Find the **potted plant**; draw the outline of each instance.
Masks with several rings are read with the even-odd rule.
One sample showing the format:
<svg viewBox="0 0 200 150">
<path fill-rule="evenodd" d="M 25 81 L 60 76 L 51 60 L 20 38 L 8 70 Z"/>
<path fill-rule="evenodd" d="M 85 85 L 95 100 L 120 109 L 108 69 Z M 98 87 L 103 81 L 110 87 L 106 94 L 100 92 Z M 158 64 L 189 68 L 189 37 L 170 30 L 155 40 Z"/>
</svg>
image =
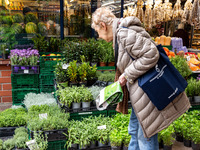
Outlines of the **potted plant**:
<svg viewBox="0 0 200 150">
<path fill-rule="evenodd" d="M 93 100 L 93 96 L 91 92 L 90 92 L 88 88 L 84 88 L 84 86 L 81 91 L 83 96 L 81 97 L 83 98 L 82 101 L 82 105 L 83 111 L 85 111 L 89 109 L 90 107 L 91 101 Z"/>
<path fill-rule="evenodd" d="M 115 60 L 113 46 L 112 47 L 113 43 L 111 41 L 110 43 L 109 42 L 107 46 L 108 60 L 108 66 L 114 66 L 115 64 Z"/>
<path fill-rule="evenodd" d="M 80 79 L 80 85 L 85 85 L 86 87 L 87 83 L 87 72 L 88 66 L 89 64 L 85 62 L 85 57 L 83 56 L 81 56 L 81 59 L 82 63 L 78 65 L 78 75 Z"/>
<path fill-rule="evenodd" d="M 195 123 L 194 121 L 193 125 L 191 129 L 192 135 L 192 149 L 195 150 L 199 150 L 200 148 L 200 135 L 199 137 L 200 133 L 200 129 L 199 131 L 200 127 L 200 121 L 199 120 L 195 120 Z"/>
<path fill-rule="evenodd" d="M 119 132 L 119 131 L 115 129 L 113 130 L 112 130 L 109 137 L 111 146 L 111 150 L 121 150 L 122 142 L 123 141 L 122 137 Z"/>
<path fill-rule="evenodd" d="M 80 110 L 81 104 L 82 96 L 80 92 L 76 90 L 79 90 L 76 88 L 69 93 L 72 99 L 73 99 L 72 108 L 74 112 L 78 111 L 79 108 Z"/>
<path fill-rule="evenodd" d="M 172 150 L 173 141 L 175 140 L 173 136 L 174 130 L 173 126 L 171 124 L 169 127 L 161 131 L 160 134 L 164 144 L 164 150 Z"/>
<path fill-rule="evenodd" d="M 26 143 L 28 140 L 28 132 L 26 128 L 22 127 L 18 128 L 15 130 L 15 133 L 13 137 L 15 140 L 15 144 L 16 148 L 20 150 L 21 149 L 26 149 L 27 147 Z"/>
<path fill-rule="evenodd" d="M 89 86 L 93 85 L 96 81 L 97 79 L 96 75 L 97 69 L 96 65 L 91 66 L 89 65 L 88 64 L 87 73 L 87 86 Z"/>
<path fill-rule="evenodd" d="M 127 135 L 127 136 L 124 137 L 123 144 L 123 150 L 128 150 L 128 147 L 131 139 L 131 135 L 128 135 L 128 132 Z"/>
<path fill-rule="evenodd" d="M 194 91 L 194 102 L 196 103 L 200 103 L 200 89 L 199 91 L 200 87 L 200 80 L 196 80 L 194 84 L 195 84 Z"/>
<path fill-rule="evenodd" d="M 3 142 L 3 149 L 10 150 L 12 150 L 15 146 L 15 139 L 11 138 L 13 139 L 7 139 L 7 140 Z"/>
<path fill-rule="evenodd" d="M 77 79 L 78 74 L 78 70 L 77 61 L 75 60 L 71 62 L 70 61 L 69 66 L 67 70 L 67 74 L 70 80 L 70 85 L 72 86 L 73 85 L 77 85 L 78 81 L 78 77 Z"/>
<path fill-rule="evenodd" d="M 192 135 L 190 130 L 191 128 L 191 123 L 189 121 L 189 117 L 188 119 L 189 115 L 186 116 L 188 117 L 183 118 L 182 122 L 184 125 L 182 127 L 183 136 L 183 140 L 184 146 L 189 147 L 191 147 L 191 139 Z"/>
<path fill-rule="evenodd" d="M 69 128 L 68 129 L 68 134 L 69 135 L 65 134 L 67 138 L 68 139 L 66 143 L 67 147 L 68 148 L 72 148 L 77 149 L 78 147 L 79 141 L 79 137 L 76 126 L 72 124 L 71 124 Z"/>
<path fill-rule="evenodd" d="M 196 86 L 195 87 L 196 83 L 196 80 L 193 78 L 191 78 L 187 80 L 188 84 L 185 90 L 186 93 L 191 103 L 193 100 L 193 98 L 195 94 L 195 90 Z"/>
</svg>

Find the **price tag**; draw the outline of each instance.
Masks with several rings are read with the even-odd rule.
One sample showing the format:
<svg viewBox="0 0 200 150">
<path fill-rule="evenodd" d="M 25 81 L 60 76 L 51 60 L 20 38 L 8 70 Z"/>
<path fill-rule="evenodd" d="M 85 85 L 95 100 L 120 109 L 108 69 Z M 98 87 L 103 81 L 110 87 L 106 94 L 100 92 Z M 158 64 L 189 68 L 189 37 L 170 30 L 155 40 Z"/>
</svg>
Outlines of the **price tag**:
<svg viewBox="0 0 200 150">
<path fill-rule="evenodd" d="M 67 69 L 69 66 L 69 64 L 63 64 L 62 67 L 62 69 Z"/>
<path fill-rule="evenodd" d="M 24 70 L 24 73 L 27 73 L 25 74 L 29 73 L 29 70 Z"/>
<path fill-rule="evenodd" d="M 97 129 L 102 130 L 102 129 L 106 129 L 106 125 L 101 125 L 103 126 L 98 126 Z"/>
<path fill-rule="evenodd" d="M 42 119 L 40 120 L 47 119 L 47 115 L 48 117 L 47 113 L 42 113 L 44 114 L 39 114 L 39 118 Z"/>
</svg>

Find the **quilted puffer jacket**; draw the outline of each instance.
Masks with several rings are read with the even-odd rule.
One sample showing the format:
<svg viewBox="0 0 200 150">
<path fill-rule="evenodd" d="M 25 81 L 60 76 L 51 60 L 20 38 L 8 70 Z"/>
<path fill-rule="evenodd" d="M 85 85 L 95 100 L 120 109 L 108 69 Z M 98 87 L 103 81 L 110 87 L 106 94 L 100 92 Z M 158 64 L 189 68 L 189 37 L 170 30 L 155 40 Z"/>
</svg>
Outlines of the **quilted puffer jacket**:
<svg viewBox="0 0 200 150">
<path fill-rule="evenodd" d="M 146 72 L 156 64 L 159 58 L 159 53 L 155 45 L 150 36 L 141 25 L 141 22 L 135 17 L 127 17 L 120 19 L 115 19 L 113 23 L 113 43 L 115 43 L 115 39 L 117 39 L 118 47 L 119 47 L 118 52 L 118 57 L 117 66 L 121 73 L 125 73 L 128 77 L 128 84 L 131 103 L 133 108 L 140 123 L 142 127 L 143 131 L 145 137 L 150 137 L 167 127 L 175 120 L 190 108 L 190 103 L 185 93 L 186 92 L 181 93 L 178 97 L 169 104 L 164 109 L 160 111 L 155 107 L 146 94 L 138 85 L 137 78 Z M 129 54 L 135 59 L 133 62 L 129 55 Z"/>
</svg>

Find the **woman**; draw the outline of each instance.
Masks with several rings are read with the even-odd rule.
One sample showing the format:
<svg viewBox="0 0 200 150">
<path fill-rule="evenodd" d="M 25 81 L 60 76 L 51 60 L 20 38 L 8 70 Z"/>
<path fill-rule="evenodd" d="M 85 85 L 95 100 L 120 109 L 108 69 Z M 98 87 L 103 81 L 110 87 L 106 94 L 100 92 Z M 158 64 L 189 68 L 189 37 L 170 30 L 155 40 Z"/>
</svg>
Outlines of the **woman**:
<svg viewBox="0 0 200 150">
<path fill-rule="evenodd" d="M 96 9 L 92 16 L 92 27 L 99 33 L 99 37 L 109 42 L 113 41 L 114 47 L 118 47 L 117 67 L 116 76 L 116 80 L 119 80 L 121 86 L 123 87 L 124 93 L 126 93 L 126 86 L 127 86 L 132 106 L 132 112 L 129 124 L 128 131 L 131 136 L 131 140 L 129 146 L 129 150 L 159 150 L 158 146 L 157 133 L 167 127 L 176 119 L 182 114 L 189 109 L 190 105 L 188 98 L 184 92 L 180 94 L 177 98 L 161 111 L 158 110 L 152 103 L 144 92 L 138 85 L 137 78 L 142 75 L 146 72 L 156 64 L 159 58 L 159 53 L 156 46 L 149 35 L 142 26 L 138 18 L 134 17 L 116 18 L 114 14 L 107 8 L 101 8 Z M 117 110 L 124 113 L 127 113 L 127 97 L 124 97 L 123 102 L 119 104 Z M 134 61 L 130 58 L 130 54 L 135 59 Z M 115 53 L 115 58 L 117 55 Z"/>
</svg>

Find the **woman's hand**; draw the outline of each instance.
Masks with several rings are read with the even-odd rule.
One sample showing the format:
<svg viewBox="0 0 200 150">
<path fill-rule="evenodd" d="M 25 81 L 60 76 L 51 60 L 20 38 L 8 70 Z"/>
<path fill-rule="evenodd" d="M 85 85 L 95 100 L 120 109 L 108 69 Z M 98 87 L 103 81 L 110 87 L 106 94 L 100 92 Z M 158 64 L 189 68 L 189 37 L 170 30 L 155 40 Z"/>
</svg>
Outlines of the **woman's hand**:
<svg viewBox="0 0 200 150">
<path fill-rule="evenodd" d="M 121 87 L 125 85 L 127 81 L 127 80 L 124 75 L 123 73 L 119 78 L 118 80 L 121 86 Z"/>
</svg>

